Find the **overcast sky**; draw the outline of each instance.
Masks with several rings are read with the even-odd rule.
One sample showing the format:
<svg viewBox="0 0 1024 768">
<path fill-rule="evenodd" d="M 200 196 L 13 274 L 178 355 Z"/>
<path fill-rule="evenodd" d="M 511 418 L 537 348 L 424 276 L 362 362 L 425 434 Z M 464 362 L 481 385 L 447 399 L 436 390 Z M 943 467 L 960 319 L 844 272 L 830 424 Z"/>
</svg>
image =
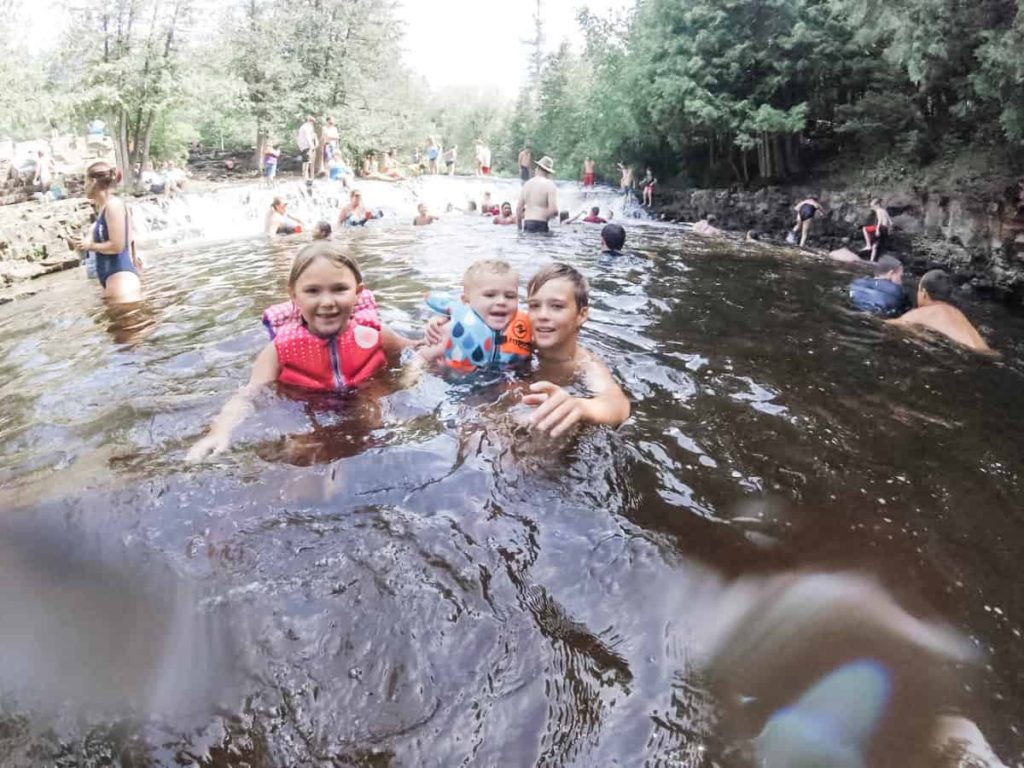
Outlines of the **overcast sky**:
<svg viewBox="0 0 1024 768">
<path fill-rule="evenodd" d="M 493 86 L 509 96 L 516 95 L 523 80 L 528 50 L 523 41 L 533 38 L 534 0 L 507 0 L 503 2 L 485 2 L 481 0 L 401 0 L 400 14 L 406 23 L 405 59 L 411 69 L 427 78 L 433 88 L 456 85 Z M 576 21 L 577 9 L 587 7 L 601 15 L 624 8 L 630 0 L 542 0 L 541 6 L 547 50 L 554 50 L 563 39 L 568 39 L 578 50 L 583 40 Z"/>
<path fill-rule="evenodd" d="M 462 85 L 493 87 L 509 96 L 515 96 L 523 80 L 528 51 L 523 41 L 533 38 L 533 17 L 536 0 L 506 0 L 502 3 L 477 0 L 400 0 L 399 14 L 405 23 L 404 57 L 411 70 L 425 76 L 433 89 Z M 575 18 L 578 8 L 587 7 L 600 15 L 632 5 L 632 0 L 541 0 L 542 14 L 545 26 L 546 50 L 553 50 L 566 38 L 579 50 L 582 40 Z M 26 37 L 32 48 L 46 50 L 56 45 L 64 25 L 60 0 L 14 0 L 26 16 Z"/>
</svg>

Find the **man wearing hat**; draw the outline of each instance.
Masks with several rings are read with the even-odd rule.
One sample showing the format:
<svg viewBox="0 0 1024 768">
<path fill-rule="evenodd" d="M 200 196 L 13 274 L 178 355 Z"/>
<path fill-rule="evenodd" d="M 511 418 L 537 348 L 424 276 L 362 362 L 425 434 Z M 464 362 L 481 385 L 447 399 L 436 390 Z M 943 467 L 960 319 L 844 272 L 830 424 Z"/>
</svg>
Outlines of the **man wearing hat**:
<svg viewBox="0 0 1024 768">
<path fill-rule="evenodd" d="M 553 173 L 553 161 L 548 155 L 535 162 L 536 168 L 534 177 L 523 184 L 518 200 L 517 209 L 517 220 L 521 229 L 525 232 L 549 232 L 548 220 L 558 215 L 557 187 L 550 177 Z"/>
</svg>

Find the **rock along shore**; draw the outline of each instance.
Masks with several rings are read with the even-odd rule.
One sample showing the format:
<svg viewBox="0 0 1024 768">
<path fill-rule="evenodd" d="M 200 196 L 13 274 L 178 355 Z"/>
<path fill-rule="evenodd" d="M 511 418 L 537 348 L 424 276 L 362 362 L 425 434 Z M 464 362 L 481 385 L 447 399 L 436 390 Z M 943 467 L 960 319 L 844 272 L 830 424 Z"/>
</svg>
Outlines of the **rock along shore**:
<svg viewBox="0 0 1024 768">
<path fill-rule="evenodd" d="M 740 231 L 757 230 L 769 241 L 782 242 L 795 221 L 794 204 L 804 198 L 814 196 L 826 207 L 827 214 L 816 218 L 808 246 L 828 250 L 845 246 L 857 251 L 864 246 L 861 227 L 871 222 L 869 200 L 877 195 L 895 220 L 891 251 L 902 259 L 909 272 L 920 273 L 933 268 L 944 268 L 960 282 L 986 294 L 1017 304 L 1024 304 L 1024 215 L 1011 195 L 979 191 L 956 195 L 920 190 L 884 192 L 853 189 L 823 193 L 810 187 L 779 187 L 750 190 L 708 189 L 664 191 L 654 208 L 657 217 L 671 221 L 696 221 L 708 214 L 714 214 L 718 228 Z"/>
</svg>

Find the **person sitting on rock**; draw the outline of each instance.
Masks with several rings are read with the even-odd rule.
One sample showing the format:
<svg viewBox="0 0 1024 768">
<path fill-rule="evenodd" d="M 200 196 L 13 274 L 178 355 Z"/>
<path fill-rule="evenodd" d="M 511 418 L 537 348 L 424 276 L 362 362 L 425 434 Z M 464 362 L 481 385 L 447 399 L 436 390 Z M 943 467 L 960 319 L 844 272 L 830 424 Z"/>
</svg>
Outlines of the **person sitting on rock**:
<svg viewBox="0 0 1024 768">
<path fill-rule="evenodd" d="M 952 296 L 953 286 L 949 275 L 942 270 L 936 269 L 926 273 L 920 280 L 917 295 L 917 307 L 898 318 L 885 321 L 890 324 L 915 328 L 926 328 L 937 332 L 974 351 L 991 354 L 993 351 L 961 311 L 949 303 Z"/>
</svg>

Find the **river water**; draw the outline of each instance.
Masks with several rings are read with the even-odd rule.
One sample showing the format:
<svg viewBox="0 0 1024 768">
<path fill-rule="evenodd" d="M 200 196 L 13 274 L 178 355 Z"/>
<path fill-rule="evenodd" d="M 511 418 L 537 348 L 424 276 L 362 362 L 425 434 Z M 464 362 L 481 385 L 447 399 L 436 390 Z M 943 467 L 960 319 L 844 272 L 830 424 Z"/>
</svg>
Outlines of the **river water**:
<svg viewBox="0 0 1024 768">
<path fill-rule="evenodd" d="M 258 237 L 269 191 L 238 188 L 141 210 L 150 243 L 144 305 L 109 309 L 79 271 L 48 278 L 41 294 L 0 308 L 0 497 L 8 541 L 40 541 L 41 557 L 24 559 L 34 581 L 76 581 L 60 606 L 101 600 L 79 575 L 90 564 L 46 554 L 51 533 L 120 568 L 164 569 L 160 581 L 188 584 L 233 637 L 232 661 L 202 667 L 189 653 L 161 661 L 163 678 L 226 680 L 185 714 L 146 715 L 145 701 L 124 712 L 79 684 L 84 702 L 61 699 L 63 672 L 49 669 L 54 697 L 8 694 L 0 700 L 0 761 L 5 765 L 699 765 L 724 764 L 711 701 L 694 666 L 694 629 L 713 609 L 716 590 L 737 576 L 804 568 L 853 569 L 872 575 L 915 613 L 949 621 L 988 654 L 980 677 L 960 703 L 1009 762 L 1024 758 L 1024 656 L 1021 588 L 1024 318 L 997 304 L 966 301 L 965 310 L 1004 359 L 993 363 L 934 339 L 907 336 L 849 308 L 844 292 L 851 273 L 783 250 L 701 240 L 677 226 L 627 219 L 627 254 L 614 260 L 599 255 L 597 227 L 578 225 L 533 238 L 480 217 L 451 213 L 429 228 L 408 225 L 416 199 L 463 204 L 484 182 L 434 179 L 409 186 L 363 185 L 370 206 L 385 208 L 385 219 L 338 235 L 357 257 L 391 327 L 416 336 L 428 316 L 423 291 L 457 288 L 463 269 L 478 258 L 506 258 L 526 277 L 552 258 L 573 263 L 592 281 L 592 312 L 582 342 L 605 359 L 633 402 L 633 418 L 617 431 L 590 428 L 568 442 L 535 439 L 518 426 L 516 393 L 427 377 L 411 389 L 391 388 L 344 403 L 270 392 L 237 434 L 233 450 L 212 464 L 187 466 L 183 455 L 247 372 L 266 338 L 259 321 L 263 308 L 282 299 L 294 243 Z M 146 624 L 148 652 L 162 658 L 161 636 L 196 635 L 178 625 L 172 602 L 138 615 L 105 605 L 112 637 L 134 636 Z M 342 193 L 322 184 L 310 199 L 295 185 L 281 189 L 308 220 L 328 214 Z M 51 666 L 45 645 L 18 662 L 30 681 Z M 514 183 L 494 181 L 495 201 L 515 196 Z M 622 214 L 610 192 L 593 199 Z M 584 198 L 567 187 L 574 213 Z"/>
</svg>

